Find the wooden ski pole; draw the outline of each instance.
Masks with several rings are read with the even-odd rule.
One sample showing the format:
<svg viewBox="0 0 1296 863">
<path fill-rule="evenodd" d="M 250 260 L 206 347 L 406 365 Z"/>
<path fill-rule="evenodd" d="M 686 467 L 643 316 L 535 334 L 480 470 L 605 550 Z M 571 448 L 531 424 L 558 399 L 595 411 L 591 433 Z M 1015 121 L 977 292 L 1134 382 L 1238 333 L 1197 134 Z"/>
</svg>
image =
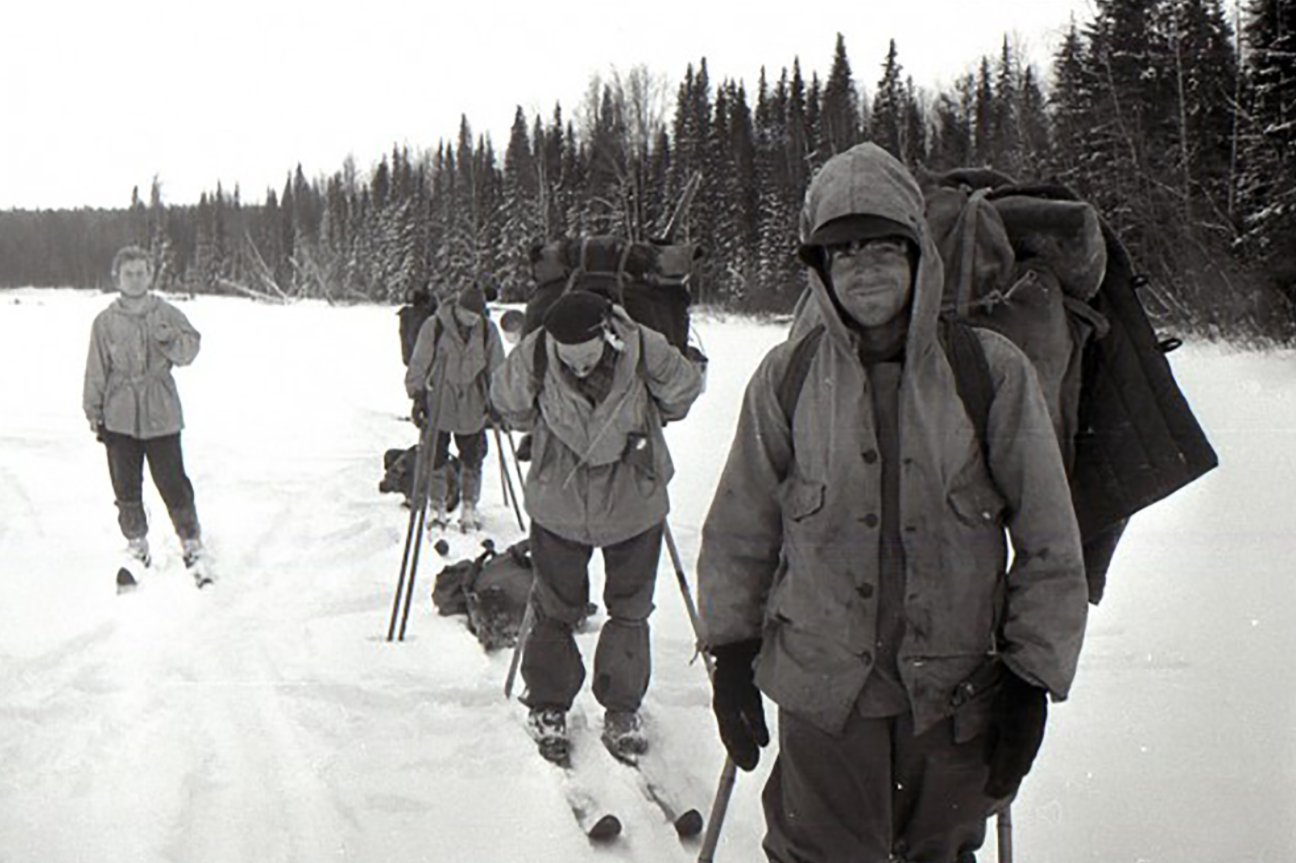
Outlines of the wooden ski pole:
<svg viewBox="0 0 1296 863">
<path fill-rule="evenodd" d="M 736 779 L 737 766 L 727 754 L 724 763 L 699 853 L 698 863 L 712 863 Z M 702 641 L 700 621 L 684 569 L 682 559 L 668 523 L 664 522 L 663 534 L 699 649 Z M 714 677 L 714 666 L 712 657 L 704 651 L 700 651 L 709 680 Z"/>
</svg>

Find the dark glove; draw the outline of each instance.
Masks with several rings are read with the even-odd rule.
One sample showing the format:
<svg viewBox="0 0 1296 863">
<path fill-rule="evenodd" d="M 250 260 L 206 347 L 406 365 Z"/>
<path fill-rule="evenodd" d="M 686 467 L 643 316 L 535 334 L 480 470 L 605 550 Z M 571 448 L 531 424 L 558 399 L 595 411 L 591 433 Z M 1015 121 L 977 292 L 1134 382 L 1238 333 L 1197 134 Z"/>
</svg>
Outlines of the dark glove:
<svg viewBox="0 0 1296 863">
<path fill-rule="evenodd" d="M 91 424 L 92 431 L 94 432 L 96 440 L 101 443 L 106 443 L 106 425 L 101 421 L 92 421 Z"/>
<path fill-rule="evenodd" d="M 426 400 L 421 397 L 416 397 L 412 400 L 411 419 L 418 428 L 423 428 L 427 420 L 427 409 Z"/>
<path fill-rule="evenodd" d="M 720 736 L 730 756 L 737 766 L 746 771 L 754 770 L 759 760 L 759 748 L 768 745 L 770 738 L 765 720 L 761 693 L 754 683 L 753 662 L 760 650 L 761 642 L 758 638 L 712 648 L 711 652 L 715 658 L 713 680 L 713 709 L 716 715 Z"/>
<path fill-rule="evenodd" d="M 498 409 L 493 404 L 488 406 L 489 420 L 494 427 L 499 428 L 503 426 L 503 419 Z"/>
<path fill-rule="evenodd" d="M 997 694 L 994 705 L 994 728 L 995 740 L 990 758 L 990 773 L 984 789 L 991 798 L 1003 798 L 1014 794 L 1027 774 L 1042 743 L 1047 715 L 1047 691 L 1024 680 L 1005 667 L 1001 691 Z"/>
<path fill-rule="evenodd" d="M 515 456 L 517 461 L 522 462 L 529 462 L 532 457 L 532 435 L 526 432 L 519 440 Z"/>
</svg>

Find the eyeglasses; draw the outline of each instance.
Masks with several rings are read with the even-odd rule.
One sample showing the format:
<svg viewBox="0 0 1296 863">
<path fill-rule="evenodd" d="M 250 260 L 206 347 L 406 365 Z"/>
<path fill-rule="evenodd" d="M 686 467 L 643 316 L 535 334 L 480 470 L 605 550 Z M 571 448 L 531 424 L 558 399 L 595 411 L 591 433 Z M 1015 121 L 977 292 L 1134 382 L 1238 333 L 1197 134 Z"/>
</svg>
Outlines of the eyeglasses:
<svg viewBox="0 0 1296 863">
<path fill-rule="evenodd" d="M 902 237 L 875 237 L 859 239 L 844 243 L 828 244 L 824 247 L 829 260 L 845 259 L 850 260 L 857 258 L 873 261 L 885 259 L 897 255 L 908 255 L 908 242 Z"/>
</svg>

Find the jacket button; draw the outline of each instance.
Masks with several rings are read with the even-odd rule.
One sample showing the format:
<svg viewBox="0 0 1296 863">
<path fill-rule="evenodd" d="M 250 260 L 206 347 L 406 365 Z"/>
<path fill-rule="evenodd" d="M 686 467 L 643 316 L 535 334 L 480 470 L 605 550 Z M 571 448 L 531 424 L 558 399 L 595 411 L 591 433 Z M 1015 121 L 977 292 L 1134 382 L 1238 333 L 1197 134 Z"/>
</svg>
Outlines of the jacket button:
<svg viewBox="0 0 1296 863">
<path fill-rule="evenodd" d="M 872 513 L 870 513 L 863 517 L 863 522 L 866 527 L 873 528 L 877 527 L 879 523 L 879 519 L 877 515 Z"/>
<path fill-rule="evenodd" d="M 877 451 L 873 449 L 869 449 L 862 454 L 862 457 L 865 463 L 870 464 L 875 464 L 878 460 L 878 455 Z"/>
<path fill-rule="evenodd" d="M 858 595 L 863 598 L 871 598 L 874 592 L 874 588 L 871 584 L 865 583 L 857 586 L 856 590 Z"/>
</svg>

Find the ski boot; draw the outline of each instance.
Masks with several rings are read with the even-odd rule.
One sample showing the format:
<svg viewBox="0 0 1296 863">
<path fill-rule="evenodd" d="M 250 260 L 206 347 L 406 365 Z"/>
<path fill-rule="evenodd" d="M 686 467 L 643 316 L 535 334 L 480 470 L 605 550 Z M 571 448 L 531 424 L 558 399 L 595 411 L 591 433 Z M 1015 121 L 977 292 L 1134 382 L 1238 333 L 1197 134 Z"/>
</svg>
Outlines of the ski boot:
<svg viewBox="0 0 1296 863">
<path fill-rule="evenodd" d="M 642 755 L 648 751 L 648 741 L 644 732 L 642 719 L 637 712 L 608 710 L 605 713 L 604 723 L 601 739 L 608 751 L 617 759 L 632 764 Z"/>
<path fill-rule="evenodd" d="M 532 708 L 528 714 L 527 725 L 528 732 L 537 745 L 541 756 L 549 761 L 562 766 L 568 766 L 570 758 L 571 742 L 567 729 L 565 712 L 557 708 Z"/>
<path fill-rule="evenodd" d="M 182 539 L 183 560 L 186 568 L 194 579 L 196 586 L 200 589 L 214 583 L 214 578 L 211 573 L 204 548 L 200 539 L 196 537 Z"/>
<path fill-rule="evenodd" d="M 480 465 L 475 466 L 463 465 L 461 479 L 460 529 L 465 533 L 482 529 L 482 519 L 478 511 L 477 506 L 480 496 L 482 480 L 482 473 Z"/>
<path fill-rule="evenodd" d="M 462 503 L 459 520 L 459 524 L 461 532 L 467 533 L 481 530 L 483 522 L 475 503 L 466 500 Z"/>
<path fill-rule="evenodd" d="M 151 556 L 146 535 L 128 539 L 128 546 L 122 563 L 119 567 L 116 577 L 116 587 L 119 594 L 129 592 L 137 587 L 139 583 L 138 578 L 140 571 L 148 568 L 151 564 Z"/>
<path fill-rule="evenodd" d="M 450 521 L 449 516 L 443 503 L 437 502 L 430 507 L 431 511 L 428 517 L 428 531 L 441 530 L 447 527 Z"/>
</svg>

